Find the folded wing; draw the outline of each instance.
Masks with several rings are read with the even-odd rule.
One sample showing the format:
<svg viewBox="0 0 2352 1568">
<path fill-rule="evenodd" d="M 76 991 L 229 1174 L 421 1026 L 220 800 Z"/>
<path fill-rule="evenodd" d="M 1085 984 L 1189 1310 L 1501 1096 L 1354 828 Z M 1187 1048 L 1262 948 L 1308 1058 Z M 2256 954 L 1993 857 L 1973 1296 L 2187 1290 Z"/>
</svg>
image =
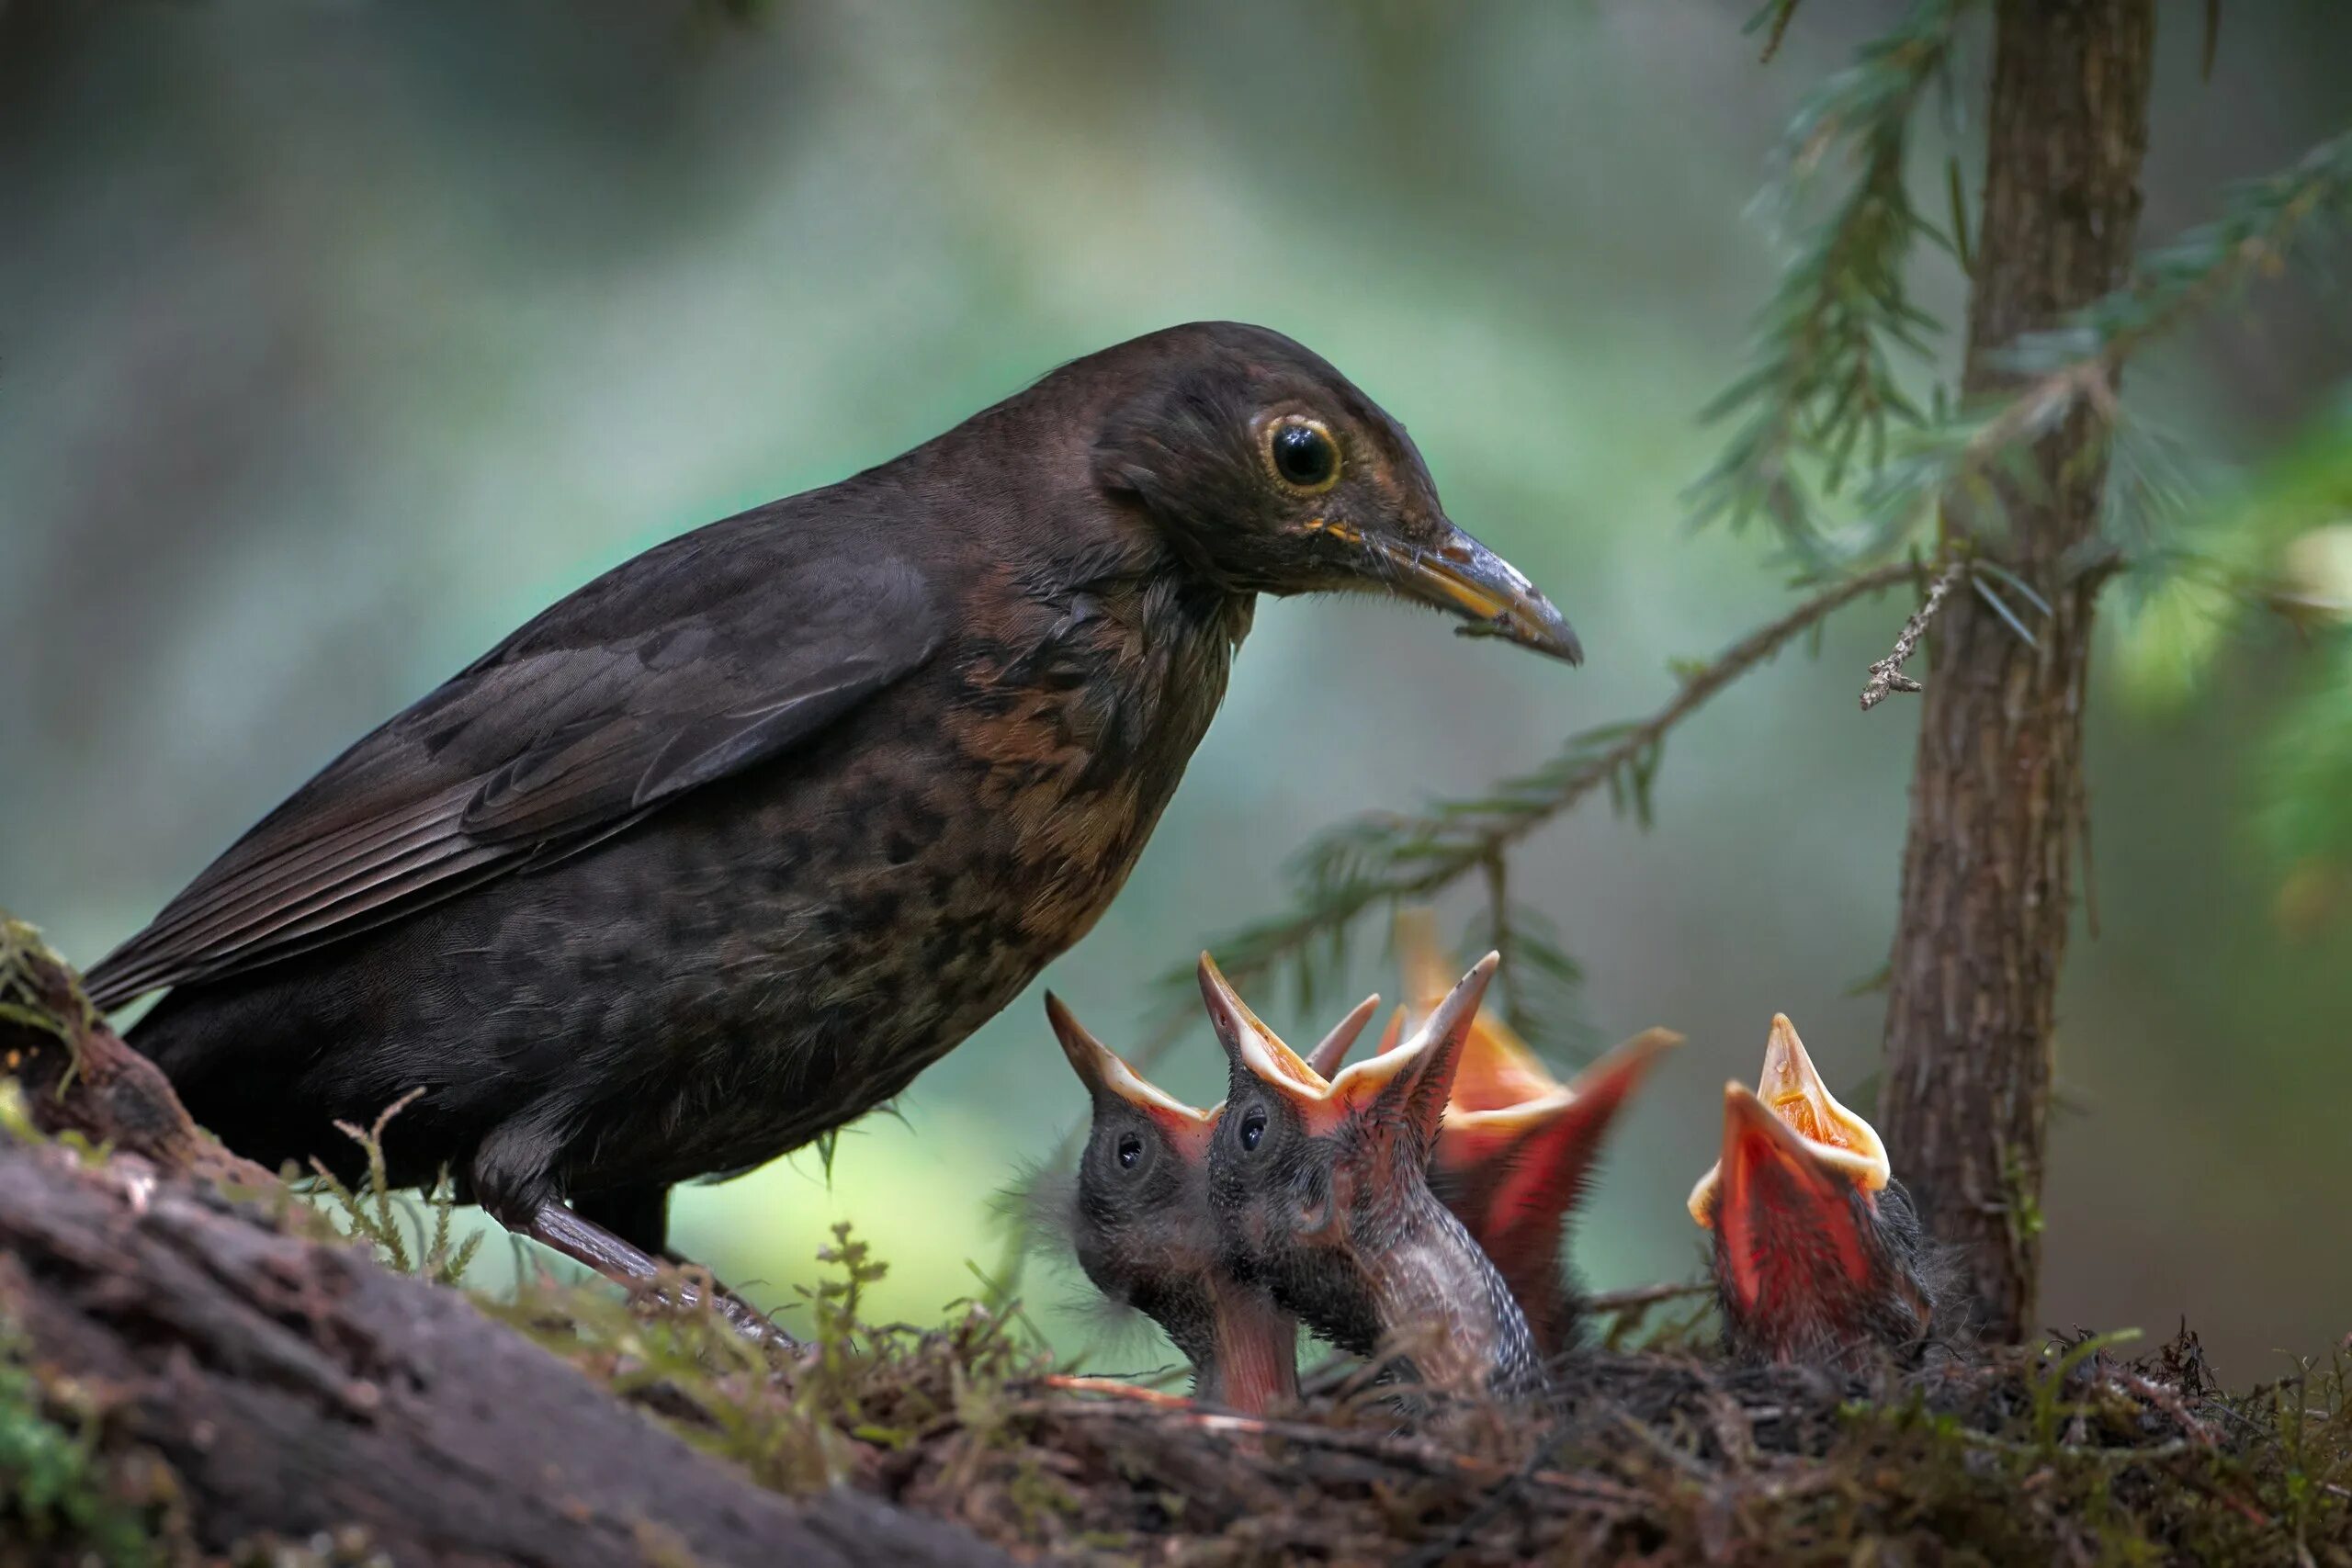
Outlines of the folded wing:
<svg viewBox="0 0 2352 1568">
<path fill-rule="evenodd" d="M 100 1008 L 114 1008 L 150 989 L 232 975 L 347 936 L 453 896 L 483 881 L 581 850 L 696 787 L 792 751 L 922 663 L 939 644 L 941 617 L 922 572 L 886 555 L 814 569 L 805 557 L 746 534 L 753 513 L 658 547 L 558 604 L 472 666 L 354 746 L 232 847 L 141 931 L 89 971 L 89 993 Z"/>
</svg>

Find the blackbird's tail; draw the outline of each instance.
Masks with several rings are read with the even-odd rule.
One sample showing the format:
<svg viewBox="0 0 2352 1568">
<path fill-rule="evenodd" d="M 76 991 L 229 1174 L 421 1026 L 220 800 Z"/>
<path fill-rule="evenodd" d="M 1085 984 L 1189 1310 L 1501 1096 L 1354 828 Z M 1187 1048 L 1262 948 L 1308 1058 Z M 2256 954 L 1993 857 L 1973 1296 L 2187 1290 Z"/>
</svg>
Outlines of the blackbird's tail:
<svg viewBox="0 0 2352 1568">
<path fill-rule="evenodd" d="M 209 1000 L 194 988 L 174 988 L 125 1033 L 126 1042 L 163 1070 L 192 1117 L 232 1150 L 274 1169 L 288 1157 L 300 1161 L 311 1151 L 294 1146 L 284 1134 L 294 1116 L 281 1100 L 289 1075 L 269 1051 L 270 1032 L 243 1008 L 203 1005 Z"/>
</svg>

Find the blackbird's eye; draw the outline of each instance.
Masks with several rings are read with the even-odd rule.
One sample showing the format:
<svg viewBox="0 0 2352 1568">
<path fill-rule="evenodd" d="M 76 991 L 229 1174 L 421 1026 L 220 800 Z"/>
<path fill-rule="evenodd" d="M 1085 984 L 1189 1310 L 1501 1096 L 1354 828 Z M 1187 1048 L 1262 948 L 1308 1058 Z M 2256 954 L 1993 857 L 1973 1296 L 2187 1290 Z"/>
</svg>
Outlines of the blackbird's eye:
<svg viewBox="0 0 2352 1568">
<path fill-rule="evenodd" d="M 1240 1125 L 1239 1139 L 1245 1151 L 1254 1151 L 1259 1145 L 1266 1130 L 1267 1119 L 1262 1110 L 1253 1110 L 1246 1114 Z"/>
<path fill-rule="evenodd" d="M 1277 477 L 1287 485 L 1310 492 L 1325 491 L 1336 482 L 1340 468 L 1340 453 L 1329 430 L 1318 422 L 1301 416 L 1290 416 L 1275 422 L 1268 431 L 1269 459 Z"/>
<path fill-rule="evenodd" d="M 1118 1165 L 1124 1169 L 1133 1169 L 1140 1163 L 1143 1153 L 1143 1144 L 1138 1136 L 1131 1133 L 1122 1136 L 1116 1147 L 1115 1154 Z"/>
</svg>

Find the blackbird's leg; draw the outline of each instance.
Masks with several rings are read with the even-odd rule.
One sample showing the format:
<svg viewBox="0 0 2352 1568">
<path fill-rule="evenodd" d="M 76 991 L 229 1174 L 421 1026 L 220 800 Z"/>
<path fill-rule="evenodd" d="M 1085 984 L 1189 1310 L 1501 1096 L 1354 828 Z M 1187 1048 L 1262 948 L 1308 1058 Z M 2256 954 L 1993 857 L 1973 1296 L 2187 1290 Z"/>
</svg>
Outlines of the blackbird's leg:
<svg viewBox="0 0 2352 1568">
<path fill-rule="evenodd" d="M 654 1285 L 662 1298 L 688 1307 L 698 1303 L 699 1289 L 676 1281 L 674 1271 L 650 1255 L 551 1198 L 543 1201 L 517 1224 L 499 1215 L 510 1227 L 624 1285 Z M 712 1304 L 733 1326 L 753 1341 L 797 1348 L 798 1341 L 728 1290 L 712 1281 Z"/>
<path fill-rule="evenodd" d="M 543 1122 L 526 1116 L 512 1120 L 494 1130 L 477 1151 L 471 1168 L 473 1192 L 481 1205 L 509 1230 L 526 1235 L 626 1286 L 652 1286 L 662 1299 L 688 1306 L 700 1301 L 701 1291 L 683 1282 L 654 1256 L 567 1206 L 557 1197 L 551 1173 L 560 1144 Z M 713 1281 L 713 1305 L 740 1331 L 755 1342 L 797 1346 L 795 1338 Z"/>
<path fill-rule="evenodd" d="M 659 1259 L 553 1199 L 545 1201 L 512 1228 L 624 1285 L 650 1283 L 660 1280 L 663 1267 Z"/>
<path fill-rule="evenodd" d="M 570 1202 L 574 1213 L 642 1251 L 673 1263 L 684 1261 L 667 1247 L 668 1209 L 671 1189 L 664 1185 L 607 1190 L 587 1194 L 573 1193 Z"/>
</svg>

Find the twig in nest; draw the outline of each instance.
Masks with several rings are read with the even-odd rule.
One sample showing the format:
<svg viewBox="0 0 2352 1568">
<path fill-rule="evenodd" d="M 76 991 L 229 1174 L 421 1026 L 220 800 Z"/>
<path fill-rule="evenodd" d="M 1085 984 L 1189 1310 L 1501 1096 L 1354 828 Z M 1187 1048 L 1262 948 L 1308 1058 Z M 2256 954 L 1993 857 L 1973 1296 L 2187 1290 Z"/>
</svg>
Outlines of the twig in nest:
<svg viewBox="0 0 2352 1568">
<path fill-rule="evenodd" d="M 1187 1397 L 1112 1378 L 1057 1373 L 1046 1375 L 1041 1381 L 1044 1386 L 1064 1392 L 1091 1393 L 1128 1400 L 1162 1409 L 1193 1410 L 1199 1408 L 1194 1401 Z"/>
<path fill-rule="evenodd" d="M 1597 1313 L 1620 1313 L 1632 1311 L 1664 1303 L 1707 1294 L 1713 1289 L 1713 1284 L 1695 1282 L 1657 1284 L 1617 1291 L 1593 1293 L 1586 1298 L 1587 1308 Z"/>
<path fill-rule="evenodd" d="M 1868 666 L 1870 678 L 1860 695 L 1860 707 L 1866 712 L 1895 692 L 1917 694 L 1925 689 L 1919 682 L 1900 673 L 1901 667 L 1913 654 L 1946 596 L 1968 567 L 1964 559 L 1954 559 L 1931 583 L 1924 600 L 1902 627 L 1889 654 Z"/>
<path fill-rule="evenodd" d="M 1011 1405 L 1013 1413 L 1035 1416 L 1104 1419 L 1218 1438 L 1245 1436 L 1363 1459 L 1416 1474 L 1488 1486 L 1509 1482 L 1521 1467 L 1492 1461 L 1411 1437 L 1325 1427 L 1307 1421 L 1250 1416 L 1198 1408 L 1170 1409 L 1116 1397 L 1109 1401 L 1030 1399 Z M 1638 1508 L 1644 1500 L 1639 1491 L 1596 1474 L 1576 1474 L 1544 1467 L 1526 1472 L 1524 1483 L 1597 1508 Z"/>
</svg>

